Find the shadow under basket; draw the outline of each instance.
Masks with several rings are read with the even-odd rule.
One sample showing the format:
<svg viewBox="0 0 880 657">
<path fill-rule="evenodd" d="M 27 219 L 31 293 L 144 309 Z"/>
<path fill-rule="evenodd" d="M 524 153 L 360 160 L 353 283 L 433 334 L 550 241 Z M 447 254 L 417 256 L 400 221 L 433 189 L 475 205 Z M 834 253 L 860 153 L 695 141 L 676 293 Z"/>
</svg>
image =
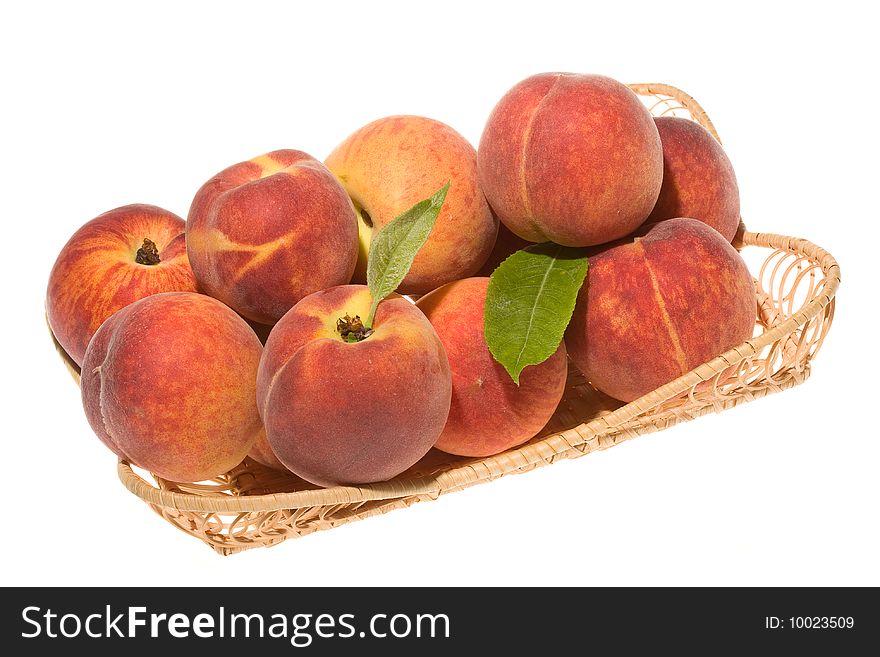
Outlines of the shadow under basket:
<svg viewBox="0 0 880 657">
<path fill-rule="evenodd" d="M 527 443 L 489 458 L 459 458 L 433 450 L 412 468 L 390 481 L 356 487 L 317 488 L 289 473 L 272 470 L 248 459 L 231 471 L 211 481 L 195 483 L 172 482 L 135 469 L 125 461 L 118 462 L 118 474 L 125 487 L 148 504 L 168 522 L 226 555 L 252 548 L 275 545 L 290 537 L 298 537 L 428 500 L 482 483 L 614 446 L 640 435 L 660 430 L 711 412 L 718 412 L 804 382 L 811 372 L 811 361 L 823 343 L 832 322 L 841 270 L 832 255 L 804 239 L 746 231 L 742 223 L 734 243 L 750 264 L 756 280 L 756 323 L 754 337 L 627 405 L 597 392 L 571 364 L 565 394 L 555 414 L 541 433 Z M 709 118 L 692 97 L 665 84 L 636 84 L 631 86 L 655 116 L 670 115 L 693 119 L 719 138 Z M 80 370 L 55 341 L 55 345 L 78 382 Z"/>
</svg>

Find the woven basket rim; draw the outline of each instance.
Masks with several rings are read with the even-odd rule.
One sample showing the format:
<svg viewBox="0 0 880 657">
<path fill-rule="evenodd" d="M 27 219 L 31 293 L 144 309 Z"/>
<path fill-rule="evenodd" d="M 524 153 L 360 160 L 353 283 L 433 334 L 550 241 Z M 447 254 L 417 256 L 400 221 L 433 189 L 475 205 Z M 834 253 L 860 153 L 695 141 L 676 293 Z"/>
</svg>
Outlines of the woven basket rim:
<svg viewBox="0 0 880 657">
<path fill-rule="evenodd" d="M 118 477 L 130 492 L 153 506 L 184 511 L 215 513 L 268 512 L 299 508 L 350 504 L 415 496 L 435 498 L 444 493 L 520 470 L 590 441 L 593 437 L 625 423 L 702 382 L 710 380 L 744 358 L 749 358 L 821 313 L 835 296 L 840 283 L 840 269 L 836 260 L 828 251 L 805 239 L 770 233 L 752 233 L 741 224 L 733 245 L 766 247 L 808 256 L 820 265 L 824 275 L 822 291 L 797 312 L 757 337 L 750 339 L 647 394 L 604 415 L 566 430 L 489 457 L 454 466 L 438 474 L 357 486 L 341 486 L 292 492 L 242 496 L 224 495 L 205 496 L 161 489 L 147 482 L 124 459 L 117 462 Z M 646 95 L 661 94 L 675 99 L 720 142 L 717 132 L 708 116 L 696 100 L 676 87 L 661 83 L 640 83 L 628 85 L 635 93 Z M 56 347 L 75 380 L 79 381 L 79 369 L 52 334 Z"/>
</svg>

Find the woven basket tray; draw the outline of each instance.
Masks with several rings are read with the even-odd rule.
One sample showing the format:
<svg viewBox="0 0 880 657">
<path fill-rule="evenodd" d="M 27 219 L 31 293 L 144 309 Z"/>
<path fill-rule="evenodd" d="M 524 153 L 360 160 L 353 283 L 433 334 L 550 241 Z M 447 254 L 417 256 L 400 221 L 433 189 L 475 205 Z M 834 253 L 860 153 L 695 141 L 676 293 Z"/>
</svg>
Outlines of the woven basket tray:
<svg viewBox="0 0 880 657">
<path fill-rule="evenodd" d="M 799 384 L 810 375 L 810 362 L 821 346 L 832 322 L 840 271 L 835 259 L 826 251 L 804 239 L 749 232 L 741 225 L 734 244 L 754 266 L 757 286 L 755 337 L 631 403 L 624 404 L 595 391 L 572 365 L 560 407 L 543 431 L 528 443 L 492 457 L 476 459 L 454 457 L 434 450 L 408 471 L 387 482 L 359 487 L 317 488 L 291 474 L 268 469 L 248 459 L 228 473 L 209 482 L 177 483 L 134 470 L 125 460 L 118 463 L 118 474 L 123 484 L 170 523 L 225 555 L 256 547 L 272 546 L 282 541 L 414 504 L 511 474 L 522 473 L 560 459 L 579 457 L 711 412 L 717 412 Z M 680 116 L 696 120 L 718 138 L 710 119 L 694 99 L 677 89 L 663 84 L 631 84 L 654 115 Z M 78 382 L 79 369 L 55 341 L 55 345 Z"/>
</svg>

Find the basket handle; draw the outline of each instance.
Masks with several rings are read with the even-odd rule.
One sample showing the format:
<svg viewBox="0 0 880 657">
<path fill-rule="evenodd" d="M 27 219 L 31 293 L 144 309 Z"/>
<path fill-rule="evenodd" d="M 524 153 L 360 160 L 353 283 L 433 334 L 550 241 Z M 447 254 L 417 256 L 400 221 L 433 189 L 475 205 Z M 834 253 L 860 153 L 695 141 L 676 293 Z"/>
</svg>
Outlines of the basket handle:
<svg viewBox="0 0 880 657">
<path fill-rule="evenodd" d="M 627 86 L 637 94 L 645 96 L 656 95 L 663 95 L 671 97 L 690 113 L 694 120 L 701 124 L 721 144 L 721 140 L 711 120 L 703 108 L 693 97 L 674 86 L 662 83 L 635 83 Z"/>
</svg>

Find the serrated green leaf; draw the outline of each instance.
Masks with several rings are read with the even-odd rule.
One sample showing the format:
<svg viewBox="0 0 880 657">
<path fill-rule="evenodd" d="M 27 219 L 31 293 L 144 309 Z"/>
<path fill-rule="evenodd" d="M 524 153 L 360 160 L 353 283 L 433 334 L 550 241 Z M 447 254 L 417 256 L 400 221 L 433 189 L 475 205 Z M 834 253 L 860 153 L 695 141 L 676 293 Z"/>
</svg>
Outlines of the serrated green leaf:
<svg viewBox="0 0 880 657">
<path fill-rule="evenodd" d="M 367 263 L 367 283 L 372 296 L 372 305 L 365 326 L 371 329 L 379 302 L 394 291 L 400 284 L 408 272 L 418 251 L 424 244 L 430 234 L 447 194 L 450 184 L 449 181 L 430 198 L 419 202 L 382 228 L 371 240 Z"/>
<path fill-rule="evenodd" d="M 484 314 L 484 334 L 489 349 L 496 361 L 502 365 L 518 385 L 521 372 L 525 367 L 543 362 L 557 350 L 573 312 L 578 294 L 587 274 L 588 264 L 584 249 L 565 247 L 552 243 L 545 243 L 526 247 L 507 258 L 491 275 L 486 298 Z"/>
</svg>

